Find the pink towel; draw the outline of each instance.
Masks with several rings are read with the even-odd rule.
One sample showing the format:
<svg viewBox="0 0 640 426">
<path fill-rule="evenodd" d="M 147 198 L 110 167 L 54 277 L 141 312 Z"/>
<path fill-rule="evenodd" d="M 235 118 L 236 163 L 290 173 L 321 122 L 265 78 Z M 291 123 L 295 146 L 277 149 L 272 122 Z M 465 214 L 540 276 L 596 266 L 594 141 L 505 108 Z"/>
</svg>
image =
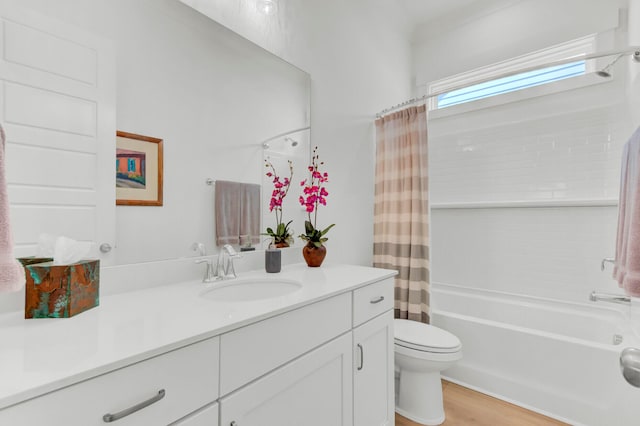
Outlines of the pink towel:
<svg viewBox="0 0 640 426">
<path fill-rule="evenodd" d="M 627 295 L 640 297 L 640 127 L 625 145 L 622 157 L 617 236 L 615 262 L 613 272 L 613 277 L 624 290 Z"/>
<path fill-rule="evenodd" d="M 0 226 L 0 293 L 5 292 L 12 292 L 20 290 L 23 286 L 25 282 L 24 270 L 22 266 L 13 256 L 13 247 L 9 217 L 9 203 L 7 191 L 5 172 L 5 136 L 4 131 L 0 125 Z"/>
</svg>

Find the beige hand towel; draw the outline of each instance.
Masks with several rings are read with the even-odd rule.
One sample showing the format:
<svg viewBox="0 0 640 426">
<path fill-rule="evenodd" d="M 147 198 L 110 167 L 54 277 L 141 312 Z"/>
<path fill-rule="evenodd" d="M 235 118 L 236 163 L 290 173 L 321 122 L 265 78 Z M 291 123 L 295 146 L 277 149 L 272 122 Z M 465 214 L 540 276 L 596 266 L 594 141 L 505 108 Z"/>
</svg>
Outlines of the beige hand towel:
<svg viewBox="0 0 640 426">
<path fill-rule="evenodd" d="M 261 186 L 257 184 L 242 184 L 241 193 L 242 197 L 240 211 L 240 236 L 245 237 L 249 237 L 252 244 L 260 244 L 260 199 Z"/>
<path fill-rule="evenodd" d="M 240 226 L 241 189 L 243 184 L 237 182 L 217 180 L 215 184 L 215 213 L 216 235 L 216 245 L 221 246 L 228 244 L 239 244 Z"/>
</svg>

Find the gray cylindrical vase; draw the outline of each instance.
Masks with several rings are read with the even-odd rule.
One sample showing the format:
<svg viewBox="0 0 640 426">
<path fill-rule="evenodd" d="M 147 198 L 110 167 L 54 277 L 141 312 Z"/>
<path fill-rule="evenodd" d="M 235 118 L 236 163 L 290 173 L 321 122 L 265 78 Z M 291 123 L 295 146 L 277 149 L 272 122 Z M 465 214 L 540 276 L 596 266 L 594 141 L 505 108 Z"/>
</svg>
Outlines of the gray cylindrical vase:
<svg viewBox="0 0 640 426">
<path fill-rule="evenodd" d="M 269 248 L 265 252 L 265 269 L 267 273 L 279 273 L 281 270 L 281 249 Z"/>
</svg>

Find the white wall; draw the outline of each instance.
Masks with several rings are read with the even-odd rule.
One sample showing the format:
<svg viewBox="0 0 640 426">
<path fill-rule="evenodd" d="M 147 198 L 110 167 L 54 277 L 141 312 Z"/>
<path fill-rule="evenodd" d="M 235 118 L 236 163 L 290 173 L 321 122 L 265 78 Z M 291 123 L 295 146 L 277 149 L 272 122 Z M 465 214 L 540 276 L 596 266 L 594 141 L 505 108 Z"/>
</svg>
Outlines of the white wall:
<svg viewBox="0 0 640 426">
<path fill-rule="evenodd" d="M 312 81 L 312 144 L 320 147 L 320 155 L 330 175 L 328 206 L 319 213 L 318 226 L 337 223 L 329 234 L 327 261 L 343 262 L 370 265 L 372 258 L 373 224 L 374 116 L 376 112 L 407 99 L 411 91 L 411 66 L 408 28 L 404 25 L 397 9 L 390 2 L 379 0 L 280 1 L 278 13 L 270 18 L 259 17 L 248 0 L 238 2 L 185 0 L 194 6 L 207 7 L 207 11 L 221 23 L 310 73 Z"/>
<path fill-rule="evenodd" d="M 487 99 L 479 110 L 430 119 L 430 184 L 432 209 L 432 281 L 443 283 L 584 302 L 591 290 L 615 292 L 618 288 L 608 272 L 602 273 L 599 269 L 601 258 L 614 256 L 620 157 L 621 149 L 637 124 L 631 119 L 627 101 L 626 65 L 619 64 L 613 81 L 501 105 Z M 620 2 L 537 1 L 526 0 L 512 3 L 494 13 L 463 22 L 462 26 L 434 34 L 428 29 L 418 30 L 414 38 L 415 80 L 418 85 L 593 33 L 601 33 L 599 50 L 626 44 L 624 20 L 617 31 Z M 477 208 L 459 208 L 468 203 L 475 204 Z M 597 81 L 589 76 L 585 81 Z"/>
<path fill-rule="evenodd" d="M 364 0 L 352 1 L 332 0 L 319 2 L 299 1 L 300 6 L 307 5 L 299 11 L 306 17 L 300 21 L 298 29 L 302 33 L 302 25 L 307 25 L 309 49 L 297 44 L 292 54 L 300 58 L 301 66 L 310 71 L 312 78 L 312 143 L 320 146 L 320 157 L 326 162 L 331 181 L 329 188 L 331 193 L 326 211 L 317 219 L 325 225 L 337 223 L 329 234 L 327 261 L 331 261 L 371 265 L 373 250 L 374 146 L 374 116 L 378 111 L 407 99 L 410 94 L 410 50 L 407 36 L 402 32 L 403 28 L 394 27 L 394 11 L 388 1 L 376 0 Z"/>
<path fill-rule="evenodd" d="M 492 12 L 487 14 L 488 7 L 470 11 L 470 16 L 462 15 L 424 25 L 416 30 L 413 37 L 415 69 L 415 82 L 417 86 L 458 73 L 505 60 L 559 43 L 594 33 L 601 32 L 617 26 L 618 20 L 618 7 L 626 5 L 626 0 L 537 0 L 522 0 L 493 4 Z"/>
<path fill-rule="evenodd" d="M 309 76 L 175 0 L 22 0 L 18 1 L 4 0 L 6 6 L 29 8 L 90 31 L 114 42 L 117 59 L 116 118 L 118 130 L 162 138 L 164 142 L 164 205 L 160 207 L 118 206 L 116 212 L 117 232 L 116 263 L 125 264 L 195 255 L 190 249 L 192 242 L 203 241 L 212 252 L 214 234 L 213 187 L 205 185 L 206 178 L 262 183 L 263 168 L 261 140 L 308 124 Z"/>
</svg>

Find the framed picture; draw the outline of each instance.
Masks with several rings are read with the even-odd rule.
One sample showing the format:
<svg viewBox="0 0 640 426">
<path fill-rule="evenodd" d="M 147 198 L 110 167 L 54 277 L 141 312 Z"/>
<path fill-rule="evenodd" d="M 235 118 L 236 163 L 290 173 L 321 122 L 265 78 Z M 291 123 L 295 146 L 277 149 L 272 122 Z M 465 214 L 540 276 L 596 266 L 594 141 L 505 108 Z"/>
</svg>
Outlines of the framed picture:
<svg viewBox="0 0 640 426">
<path fill-rule="evenodd" d="M 163 206 L 163 140 L 156 138 L 125 132 L 117 131 L 116 146 L 116 205 Z"/>
</svg>

